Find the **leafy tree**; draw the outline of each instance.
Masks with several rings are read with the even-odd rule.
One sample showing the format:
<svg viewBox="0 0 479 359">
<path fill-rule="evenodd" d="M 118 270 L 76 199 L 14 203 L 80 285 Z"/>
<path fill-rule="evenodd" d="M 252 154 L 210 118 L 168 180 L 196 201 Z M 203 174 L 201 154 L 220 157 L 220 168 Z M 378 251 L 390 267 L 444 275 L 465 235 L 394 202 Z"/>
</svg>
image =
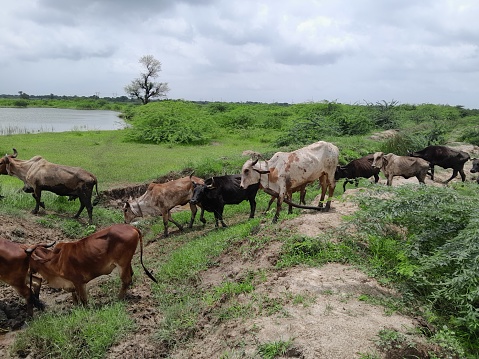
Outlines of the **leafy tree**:
<svg viewBox="0 0 479 359">
<path fill-rule="evenodd" d="M 125 86 L 124 90 L 129 96 L 138 98 L 144 104 L 150 103 L 150 99 L 157 98 L 166 97 L 166 93 L 170 90 L 167 83 L 155 82 L 152 80 L 157 78 L 161 69 L 161 62 L 150 55 L 146 55 L 139 58 L 139 63 L 145 67 L 145 71 L 141 73 L 139 77 L 131 81 L 129 85 Z"/>
</svg>

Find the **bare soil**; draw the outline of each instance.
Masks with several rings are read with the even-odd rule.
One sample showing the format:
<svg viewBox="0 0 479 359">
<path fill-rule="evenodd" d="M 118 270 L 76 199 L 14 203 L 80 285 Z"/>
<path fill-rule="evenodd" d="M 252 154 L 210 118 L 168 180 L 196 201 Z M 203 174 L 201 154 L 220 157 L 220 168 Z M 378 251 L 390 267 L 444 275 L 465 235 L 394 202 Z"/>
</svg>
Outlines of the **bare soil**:
<svg viewBox="0 0 479 359">
<path fill-rule="evenodd" d="M 424 343 L 422 339 L 411 335 L 413 329 L 421 326 L 421 319 L 395 313 L 390 316 L 383 307 L 372 305 L 360 300 L 360 295 L 395 296 L 394 290 L 383 286 L 357 269 L 350 266 L 335 263 L 316 268 L 301 266 L 279 270 L 274 268 L 281 251 L 282 243 L 272 241 L 264 247 L 245 255 L 240 248 L 231 248 L 219 257 L 215 266 L 201 273 L 200 285 L 206 289 L 220 284 L 226 279 L 240 279 L 249 271 L 264 271 L 266 280 L 255 288 L 255 294 L 261 298 L 280 299 L 283 304 L 281 311 L 272 315 L 261 312 L 251 318 L 244 318 L 216 323 L 208 313 L 202 313 L 195 338 L 185 346 L 168 352 L 152 338 L 163 315 L 157 311 L 150 290 L 151 282 L 142 274 L 137 275 L 126 299 L 129 312 L 137 324 L 137 330 L 109 350 L 106 358 L 157 358 L 161 357 L 206 359 L 215 358 L 260 358 L 257 351 L 260 344 L 282 341 L 292 341 L 292 345 L 282 358 L 329 359 L 343 359 L 359 358 L 367 353 L 376 355 L 381 358 L 426 358 L 438 349 Z M 353 201 L 348 200 L 348 194 L 352 196 L 359 190 L 350 185 L 342 201 L 333 201 L 331 211 L 326 213 L 303 211 L 301 215 L 293 219 L 284 219 L 278 223 L 278 231 L 292 231 L 311 237 L 315 237 L 326 230 L 340 226 L 344 216 L 353 213 L 357 208 Z M 8 349 L 17 334 L 25 324 L 25 302 L 10 287 L 2 283 L 0 287 L 0 357 L 9 359 Z M 22 218 L 1 216 L 0 236 L 21 243 L 34 243 L 67 240 L 59 230 L 46 228 L 36 223 L 37 217 L 27 214 Z M 410 337 L 415 344 L 408 348 L 386 350 L 377 346 L 378 332 L 383 329 L 394 329 Z M 47 310 L 72 307 L 71 295 L 46 287 L 42 288 L 41 298 L 47 303 Z M 427 180 L 426 185 L 439 185 L 451 175 L 452 171 L 437 168 L 435 182 Z M 89 293 L 97 303 L 106 300 L 103 293 L 97 289 L 97 282 L 105 279 L 99 278 L 91 283 Z M 159 254 L 161 241 L 148 244 L 145 248 L 145 257 Z M 395 177 L 394 185 L 418 182 L 415 178 L 406 180 Z M 463 147 L 471 155 L 477 153 L 477 148 Z M 469 172 L 470 162 L 465 166 L 468 180 L 474 179 Z M 297 303 L 292 298 L 304 298 L 303 302 Z M 379 185 L 386 185 L 383 178 Z"/>
</svg>

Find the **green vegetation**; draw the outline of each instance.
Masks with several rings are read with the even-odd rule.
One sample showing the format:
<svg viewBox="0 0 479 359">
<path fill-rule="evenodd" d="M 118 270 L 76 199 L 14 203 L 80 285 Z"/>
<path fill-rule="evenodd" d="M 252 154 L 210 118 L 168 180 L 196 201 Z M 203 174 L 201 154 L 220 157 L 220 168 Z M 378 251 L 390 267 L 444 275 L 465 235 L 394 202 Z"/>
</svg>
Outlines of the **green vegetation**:
<svg viewBox="0 0 479 359">
<path fill-rule="evenodd" d="M 129 317 L 123 304 L 115 303 L 98 309 L 79 307 L 67 314 L 63 313 L 46 313 L 41 315 L 23 332 L 19 334 L 11 350 L 12 354 L 17 353 L 22 353 L 26 356 L 29 347 L 34 347 L 41 353 L 48 353 L 47 357 L 68 359 L 85 358 L 103 358 L 106 350 L 113 344 L 118 342 L 130 331 L 135 328 L 133 322 Z"/>
<path fill-rule="evenodd" d="M 479 356 L 479 268 L 478 221 L 475 217 L 475 206 L 479 198 L 476 182 L 445 187 L 404 185 L 393 189 L 362 182 L 364 189 L 356 199 L 361 209 L 345 220 L 341 228 L 333 229 L 314 239 L 285 231 L 278 233 L 271 224 L 272 212 L 247 221 L 248 203 L 226 207 L 224 216 L 230 226 L 221 230 L 192 230 L 176 235 L 170 240 L 161 239 L 161 255 L 144 260 L 160 282 L 152 287 L 156 308 L 163 315 L 153 338 L 166 352 L 182 346 L 194 337 L 200 318 L 207 313 L 213 324 L 258 315 L 286 316 L 285 304 L 310 305 L 315 298 L 287 295 L 275 297 L 256 293 L 256 288 L 270 274 L 253 271 L 209 289 L 199 289 L 199 273 L 216 265 L 220 254 L 233 248 L 246 257 L 272 240 L 283 243 L 281 256 L 276 263 L 277 269 L 298 265 L 319 266 L 329 262 L 349 263 L 360 267 L 383 283 L 397 288 L 402 295 L 393 299 L 363 295 L 359 299 L 370 303 L 384 306 L 389 314 L 396 311 L 422 316 L 436 329 L 428 339 L 462 358 L 473 358 Z M 246 158 L 241 152 L 248 150 L 262 152 L 267 157 L 278 150 L 290 150 L 320 139 L 334 142 L 340 149 L 340 162 L 344 163 L 375 151 L 393 152 L 400 154 L 432 144 L 443 144 L 466 140 L 477 145 L 479 112 L 458 106 L 418 105 L 400 105 L 395 102 L 359 105 L 345 105 L 332 102 L 290 105 L 274 104 L 193 103 L 182 101 L 159 101 L 144 106 L 126 105 L 122 109 L 125 118 L 132 126 L 129 130 L 52 133 L 4 136 L 0 150 L 9 154 L 14 146 L 22 159 L 40 155 L 53 162 L 83 167 L 97 175 L 101 190 L 151 181 L 172 172 L 194 171 L 197 176 L 238 173 Z M 114 338 L 134 328 L 123 306 L 114 301 L 112 305 L 100 309 L 84 308 L 57 315 L 47 312 L 31 321 L 27 330 L 18 336 L 12 351 L 18 354 L 52 352 L 51 357 L 101 357 L 114 342 L 111 338 L 92 343 L 85 323 L 102 323 Z M 79 204 L 45 193 L 45 204 L 51 214 L 38 216 L 37 222 L 47 228 L 60 228 L 67 237 L 78 238 L 93 232 L 97 228 L 122 221 L 121 210 L 99 206 L 94 209 L 94 227 L 71 219 Z M 33 207 L 31 195 L 18 192 L 22 185 L 18 179 L 1 176 L 1 214 L 25 217 Z M 258 355 L 269 359 L 282 354 L 295 342 L 291 340 L 258 344 Z M 147 241 L 155 241 L 162 231 L 161 218 L 148 218 L 139 224 Z M 382 347 L 410 344 L 396 332 L 380 332 Z M 69 342 L 72 354 L 56 353 L 56 348 L 63 339 Z M 393 136 L 371 139 L 370 134 L 395 129 Z M 173 216 L 182 223 L 188 223 L 189 213 L 180 211 Z M 307 201 L 311 201 L 318 193 L 317 185 L 308 187 Z M 259 207 L 269 199 L 263 192 L 258 194 Z M 336 186 L 336 201 L 342 200 L 342 186 Z M 46 326 L 58 333 L 39 335 Z M 206 213 L 207 227 L 213 224 L 213 215 Z M 298 215 L 299 211 L 289 216 L 283 211 L 282 216 L 289 218 Z M 74 333 L 73 340 L 61 337 Z M 362 354 L 364 358 L 377 357 L 372 354 Z M 101 320 L 104 311 L 109 320 Z"/>
</svg>

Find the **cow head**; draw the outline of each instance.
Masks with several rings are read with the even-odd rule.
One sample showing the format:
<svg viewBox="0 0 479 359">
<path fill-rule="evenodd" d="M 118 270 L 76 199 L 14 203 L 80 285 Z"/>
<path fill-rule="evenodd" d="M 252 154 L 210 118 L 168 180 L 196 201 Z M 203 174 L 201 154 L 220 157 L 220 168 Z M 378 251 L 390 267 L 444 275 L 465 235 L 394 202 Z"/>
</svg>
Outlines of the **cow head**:
<svg viewBox="0 0 479 359">
<path fill-rule="evenodd" d="M 143 217 L 142 211 L 140 206 L 138 202 L 134 200 L 130 197 L 129 201 L 125 202 L 123 205 L 122 209 L 124 217 L 124 223 L 128 224 L 132 222 L 134 218 L 139 217 Z"/>
<path fill-rule="evenodd" d="M 348 177 L 347 176 L 347 167 L 345 166 L 339 166 L 339 164 L 336 168 L 334 177 L 336 181 L 340 179 Z"/>
<path fill-rule="evenodd" d="M 471 173 L 475 173 L 479 172 L 479 159 L 473 158 L 472 161 L 472 167 L 470 171 Z"/>
<path fill-rule="evenodd" d="M 13 154 L 11 155 L 5 154 L 5 155 L 0 161 L 0 174 L 3 175 L 8 175 L 9 173 L 9 166 L 6 166 L 10 163 L 10 159 L 12 158 L 16 158 L 18 154 L 17 150 L 14 147 L 13 150 Z"/>
<path fill-rule="evenodd" d="M 247 189 L 250 185 L 258 183 L 261 181 L 261 175 L 271 173 L 267 167 L 267 162 L 262 160 L 261 166 L 257 168 L 258 159 L 250 160 L 246 161 L 242 168 L 241 176 L 241 180 L 240 187 Z M 263 167 L 265 168 L 260 168 Z"/>
<path fill-rule="evenodd" d="M 383 166 L 384 154 L 383 152 L 378 152 L 374 153 L 372 165 L 373 168 L 380 168 Z"/>
<path fill-rule="evenodd" d="M 197 183 L 194 181 L 192 181 L 193 187 L 193 192 L 192 196 L 190 200 L 190 203 L 195 205 L 201 202 L 205 192 L 207 188 L 207 185 L 203 184 Z"/>
</svg>

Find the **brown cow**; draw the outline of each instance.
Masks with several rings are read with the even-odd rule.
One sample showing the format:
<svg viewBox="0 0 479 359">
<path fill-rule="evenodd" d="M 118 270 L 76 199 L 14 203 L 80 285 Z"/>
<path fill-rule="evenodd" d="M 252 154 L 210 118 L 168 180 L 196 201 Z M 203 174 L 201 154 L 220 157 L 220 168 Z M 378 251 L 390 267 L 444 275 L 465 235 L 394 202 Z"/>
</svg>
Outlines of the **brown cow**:
<svg viewBox="0 0 479 359">
<path fill-rule="evenodd" d="M 292 152 L 276 152 L 271 159 L 265 162 L 267 166 L 263 167 L 258 166 L 258 159 L 246 161 L 242 169 L 242 175 L 241 186 L 245 188 L 255 183 L 259 183 L 265 192 L 278 198 L 276 212 L 273 219 L 273 223 L 277 222 L 283 201 L 287 202 L 291 200 L 292 192 L 300 190 L 301 186 L 311 183 L 319 179 L 321 186 L 321 201 L 325 199 L 326 190 L 328 189 L 328 200 L 325 207 L 326 211 L 330 209 L 330 205 L 336 184 L 334 177 L 339 155 L 339 150 L 333 143 L 319 141 L 310 145 Z"/>
<path fill-rule="evenodd" d="M 189 203 L 191 213 L 191 219 L 188 228 L 192 227 L 197 211 L 196 205 L 189 202 L 192 197 L 193 191 L 193 182 L 201 184 L 204 184 L 203 179 L 191 175 L 188 177 L 184 177 L 164 183 L 151 183 L 143 195 L 136 199 L 131 199 L 123 204 L 124 222 L 129 224 L 134 218 L 148 215 L 153 216 L 161 215 L 163 217 L 164 231 L 164 236 L 168 237 L 168 221 L 172 221 L 180 230 L 184 230 L 182 226 L 172 218 L 170 210 L 176 206 L 181 206 Z"/>
<path fill-rule="evenodd" d="M 158 282 L 145 267 L 142 260 L 143 250 L 142 235 L 139 229 L 133 226 L 124 224 L 115 224 L 77 241 L 58 243 L 53 250 L 41 247 L 37 247 L 24 250 L 31 255 L 30 260 L 30 268 L 33 273 L 39 273 L 48 283 L 50 287 L 61 288 L 72 293 L 74 303 L 87 304 L 87 297 L 86 284 L 98 276 L 110 274 L 115 267 L 119 267 L 122 284 L 118 297 L 123 300 L 127 289 L 132 283 L 133 270 L 131 264 L 132 258 L 137 248 L 138 242 L 140 243 L 140 261 L 147 276 L 155 282 Z"/>
<path fill-rule="evenodd" d="M 14 154 L 4 156 L 1 162 L 6 164 L 6 169 L 9 175 L 15 176 L 24 182 L 24 191 L 32 194 L 36 201 L 36 205 L 32 213 L 37 214 L 40 206 L 46 208 L 41 200 L 41 194 L 42 190 L 49 191 L 61 196 L 69 196 L 70 201 L 79 197 L 80 207 L 77 213 L 74 217 L 78 218 L 86 206 L 89 218 L 89 223 L 92 224 L 92 211 L 93 207 L 91 199 L 94 187 L 98 196 L 97 180 L 95 176 L 82 168 L 60 165 L 48 162 L 40 156 L 35 156 L 29 160 L 22 160 L 16 159 L 18 152 L 13 148 Z"/>
<path fill-rule="evenodd" d="M 429 168 L 429 164 L 425 159 L 406 156 L 398 156 L 392 153 L 386 154 L 382 152 L 375 152 L 373 160 L 372 167 L 381 169 L 386 177 L 388 186 L 392 185 L 394 175 L 395 176 L 401 176 L 405 178 L 416 177 L 420 183 L 424 183 Z"/>
<path fill-rule="evenodd" d="M 28 248 L 35 248 L 38 246 L 50 246 L 48 245 L 40 245 L 38 244 L 30 247 L 26 245 L 15 243 L 5 239 L 0 238 L 0 280 L 12 286 L 19 295 L 26 299 L 27 307 L 27 315 L 32 318 L 33 314 L 33 307 L 43 310 L 44 306 L 39 299 L 39 294 L 41 282 L 41 278 L 32 276 L 32 283 L 34 280 L 34 292 L 27 284 L 29 280 L 29 257 L 25 251 Z"/>
</svg>

